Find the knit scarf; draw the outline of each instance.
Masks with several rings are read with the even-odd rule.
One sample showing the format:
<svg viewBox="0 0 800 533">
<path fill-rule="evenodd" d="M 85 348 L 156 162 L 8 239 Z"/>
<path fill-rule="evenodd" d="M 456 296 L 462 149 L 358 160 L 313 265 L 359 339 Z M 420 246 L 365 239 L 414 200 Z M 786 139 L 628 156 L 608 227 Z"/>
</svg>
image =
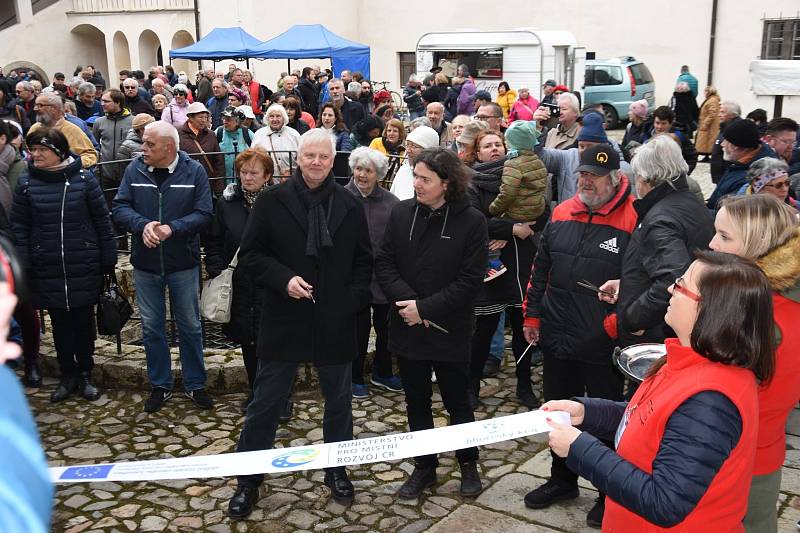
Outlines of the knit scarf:
<svg viewBox="0 0 800 533">
<path fill-rule="evenodd" d="M 308 188 L 299 170 L 292 177 L 290 181 L 301 202 L 307 211 L 307 220 L 308 230 L 306 246 L 306 256 L 318 258 L 320 247 L 333 247 L 332 239 L 328 227 L 328 219 L 332 210 L 333 193 L 335 189 L 334 178 L 330 174 L 321 185 L 313 189 Z M 327 216 L 322 204 L 327 202 Z"/>
<path fill-rule="evenodd" d="M 388 154 L 393 155 L 400 155 L 401 151 L 403 151 L 402 141 L 398 140 L 395 144 L 390 141 L 384 136 L 382 138 L 383 145 Z"/>
<path fill-rule="evenodd" d="M 251 208 L 262 191 L 263 192 L 268 186 L 268 181 L 266 181 L 259 190 L 252 192 L 246 190 L 242 187 L 241 189 L 243 196 L 245 204 L 248 208 Z"/>
</svg>

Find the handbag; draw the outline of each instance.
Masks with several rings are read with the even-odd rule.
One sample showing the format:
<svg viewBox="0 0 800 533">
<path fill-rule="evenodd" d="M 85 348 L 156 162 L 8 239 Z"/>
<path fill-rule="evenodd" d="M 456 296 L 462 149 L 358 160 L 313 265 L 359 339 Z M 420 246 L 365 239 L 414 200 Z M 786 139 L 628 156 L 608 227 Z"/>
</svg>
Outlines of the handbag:
<svg viewBox="0 0 800 533">
<path fill-rule="evenodd" d="M 238 256 L 239 250 L 238 248 L 230 264 L 217 276 L 212 279 L 207 280 L 204 284 L 200 300 L 200 308 L 202 317 L 212 322 L 223 323 L 229 323 L 231 316 L 231 309 L 233 286 L 233 274 L 238 262 Z"/>
<path fill-rule="evenodd" d="M 133 311 L 132 307 L 124 293 L 117 283 L 115 274 L 104 275 L 103 288 L 100 295 L 97 307 L 97 329 L 99 334 L 104 335 L 115 335 L 119 333 L 132 315 Z"/>
</svg>

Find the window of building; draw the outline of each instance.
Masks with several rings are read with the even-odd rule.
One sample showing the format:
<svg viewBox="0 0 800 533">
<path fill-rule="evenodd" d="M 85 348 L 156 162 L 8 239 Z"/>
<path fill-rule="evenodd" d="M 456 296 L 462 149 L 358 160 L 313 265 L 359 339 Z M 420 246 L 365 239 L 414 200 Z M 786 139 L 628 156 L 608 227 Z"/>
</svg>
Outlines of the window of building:
<svg viewBox="0 0 800 533">
<path fill-rule="evenodd" d="M 407 83 L 410 76 L 416 72 L 416 56 L 415 52 L 398 52 L 400 72 L 400 85 L 403 86 Z"/>
<path fill-rule="evenodd" d="M 773 19 L 764 21 L 761 58 L 767 60 L 795 60 L 800 59 L 800 19 Z"/>
<path fill-rule="evenodd" d="M 455 76 L 458 65 L 465 64 L 469 69 L 471 76 L 484 79 L 489 78 L 503 79 L 503 52 L 501 48 L 496 50 L 468 51 L 460 51 L 434 52 L 434 65 L 443 66 L 443 72 L 450 77 Z"/>
<path fill-rule="evenodd" d="M 0 0 L 0 30 L 10 27 L 18 22 L 16 4 L 16 0 Z"/>
</svg>

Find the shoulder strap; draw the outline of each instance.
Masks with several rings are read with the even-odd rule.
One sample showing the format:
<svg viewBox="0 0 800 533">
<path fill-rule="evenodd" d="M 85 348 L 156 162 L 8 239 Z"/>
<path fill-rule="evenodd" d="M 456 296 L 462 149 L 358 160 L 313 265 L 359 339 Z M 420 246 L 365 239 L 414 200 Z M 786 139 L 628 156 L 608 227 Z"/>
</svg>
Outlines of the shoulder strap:
<svg viewBox="0 0 800 533">
<path fill-rule="evenodd" d="M 193 140 L 196 145 L 200 151 L 200 153 L 208 166 L 209 171 L 212 172 L 214 168 L 209 159 L 205 153 L 205 151 L 196 138 L 193 138 Z M 210 178 L 214 176 L 209 176 L 209 178 Z"/>
<path fill-rule="evenodd" d="M 251 138 L 249 130 L 249 128 L 245 127 L 243 127 L 243 131 L 242 131 L 245 142 L 249 147 L 251 143 Z"/>
<path fill-rule="evenodd" d="M 216 136 L 218 143 L 222 144 L 223 136 L 223 130 L 222 132 L 223 127 L 219 126 L 215 131 Z"/>
<path fill-rule="evenodd" d="M 237 248 L 237 250 L 232 259 L 229 265 L 230 268 L 234 269 L 237 267 L 238 263 L 238 254 L 241 248 Z"/>
</svg>

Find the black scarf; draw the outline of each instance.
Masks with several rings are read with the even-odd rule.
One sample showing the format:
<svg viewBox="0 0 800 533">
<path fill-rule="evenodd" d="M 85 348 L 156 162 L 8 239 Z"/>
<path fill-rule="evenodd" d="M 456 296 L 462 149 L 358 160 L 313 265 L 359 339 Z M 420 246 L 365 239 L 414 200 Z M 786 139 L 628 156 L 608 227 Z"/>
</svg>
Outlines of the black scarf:
<svg viewBox="0 0 800 533">
<path fill-rule="evenodd" d="M 395 143 L 393 143 L 384 136 L 382 138 L 383 145 L 388 154 L 393 155 L 399 155 L 404 150 L 403 145 L 403 141 L 399 140 Z"/>
<path fill-rule="evenodd" d="M 312 257 L 318 257 L 320 247 L 333 247 L 332 239 L 328 227 L 328 218 L 331 214 L 332 208 L 333 194 L 335 187 L 335 180 L 330 174 L 321 185 L 314 189 L 309 189 L 299 171 L 293 175 L 291 181 L 292 185 L 307 213 L 308 232 L 306 246 L 306 255 Z M 322 205 L 327 202 L 327 216 Z"/>
</svg>

